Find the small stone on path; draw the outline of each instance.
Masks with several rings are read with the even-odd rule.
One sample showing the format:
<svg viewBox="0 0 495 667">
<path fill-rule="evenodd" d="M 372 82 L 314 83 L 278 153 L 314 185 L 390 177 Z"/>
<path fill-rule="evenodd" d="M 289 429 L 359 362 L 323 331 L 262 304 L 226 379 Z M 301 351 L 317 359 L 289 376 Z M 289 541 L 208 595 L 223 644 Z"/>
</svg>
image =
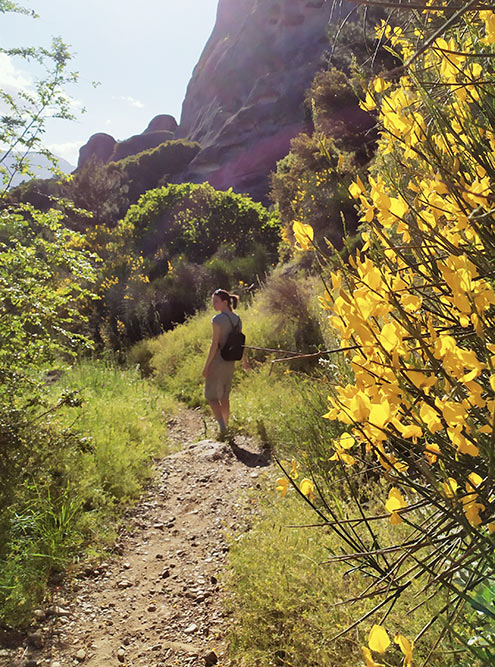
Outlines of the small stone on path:
<svg viewBox="0 0 495 667">
<path fill-rule="evenodd" d="M 197 624 L 193 623 L 189 625 L 184 631 L 185 634 L 191 634 L 195 632 L 198 628 Z"/>
</svg>

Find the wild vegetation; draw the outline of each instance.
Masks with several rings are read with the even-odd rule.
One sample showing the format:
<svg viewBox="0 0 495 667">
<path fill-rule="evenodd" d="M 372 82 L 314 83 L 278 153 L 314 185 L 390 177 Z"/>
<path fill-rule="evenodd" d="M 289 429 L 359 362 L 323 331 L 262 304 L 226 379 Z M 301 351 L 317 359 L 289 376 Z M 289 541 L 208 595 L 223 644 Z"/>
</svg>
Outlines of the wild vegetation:
<svg viewBox="0 0 495 667">
<path fill-rule="evenodd" d="M 431 599 L 444 598 L 441 608 L 414 638 L 395 634 L 406 664 L 411 664 L 414 644 L 440 619 L 438 634 L 432 641 L 431 656 L 442 639 L 465 649 L 466 664 L 494 662 L 492 586 L 493 576 L 493 387 L 494 317 L 492 211 L 493 86 L 486 71 L 494 42 L 492 11 L 468 12 L 466 7 L 446 18 L 441 14 L 425 15 L 403 29 L 382 23 L 377 30 L 378 39 L 385 40 L 406 65 L 397 83 L 380 76 L 372 81 L 361 108 L 377 113 L 380 132 L 377 156 L 365 182 L 359 177 L 349 191 L 360 204 L 364 246 L 327 277 L 322 304 L 348 353 L 350 377 L 344 373 L 330 394 L 327 418 L 340 423 L 346 431 L 333 443 L 335 470 L 330 479 L 316 475 L 319 499 L 313 501 L 314 485 L 301 487 L 318 518 L 340 535 L 346 553 L 334 560 L 350 562 L 375 580 L 363 588 L 362 595 L 376 597 L 375 611 L 382 619 L 373 626 L 363 653 L 367 664 L 375 664 L 374 654 L 385 654 L 391 642 L 385 627 L 398 631 L 389 614 L 414 583 L 422 582 Z M 335 477 L 355 503 L 355 511 L 343 521 L 340 516 L 341 500 L 334 498 Z M 402 522 L 410 528 L 405 538 L 398 531 L 391 547 L 379 537 L 379 521 L 389 521 L 389 537 Z M 301 247 L 309 248 L 314 234 L 305 223 L 294 226 Z M 363 484 L 371 475 L 378 480 L 363 494 Z M 378 514 L 373 503 L 381 499 L 384 514 Z M 417 50 L 418 37 L 431 47 Z"/>
<path fill-rule="evenodd" d="M 164 423 L 178 400 L 194 407 L 205 405 L 199 378 L 209 342 L 211 314 L 202 310 L 213 287 L 240 288 L 244 330 L 251 350 L 251 372 L 236 370 L 232 428 L 255 435 L 270 447 L 282 470 L 247 500 L 255 509 L 251 531 L 232 537 L 228 579 L 234 616 L 230 650 L 244 664 L 347 665 L 363 658 L 366 666 L 428 664 L 491 665 L 495 655 L 493 468 L 495 392 L 493 183 L 495 147 L 492 68 L 495 13 L 474 3 L 448 3 L 449 9 L 374 16 L 376 45 L 353 59 L 333 48 L 325 71 L 318 73 L 308 94 L 315 132 L 297 137 L 272 179 L 273 212 L 234 192 L 216 192 L 210 185 L 170 184 L 169 175 L 182 169 L 198 147 L 174 141 L 110 165 L 93 164 L 46 205 L 11 200 L 1 211 L 0 304 L 0 621 L 23 624 L 49 577 L 96 541 L 98 550 L 112 540 L 112 523 L 125 502 L 139 493 L 153 457 L 167 450 Z M 119 351 L 122 368 L 103 361 L 72 362 L 90 349 Z M 11 118 L 4 133 L 12 142 L 23 141 L 16 124 Z M 356 43 L 356 22 L 341 28 L 341 39 Z M 63 49 L 52 56 L 62 70 L 66 62 Z M 316 353 L 301 359 L 295 353 Z"/>
</svg>

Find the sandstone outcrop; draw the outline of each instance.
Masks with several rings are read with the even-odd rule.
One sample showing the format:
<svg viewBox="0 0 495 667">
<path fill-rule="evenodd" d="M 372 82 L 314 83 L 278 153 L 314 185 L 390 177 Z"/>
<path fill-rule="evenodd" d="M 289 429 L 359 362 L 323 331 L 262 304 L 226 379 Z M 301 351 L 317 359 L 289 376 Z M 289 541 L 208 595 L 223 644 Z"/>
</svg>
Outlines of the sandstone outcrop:
<svg viewBox="0 0 495 667">
<path fill-rule="evenodd" d="M 177 130 L 178 126 L 176 119 L 172 116 L 167 114 L 162 114 L 153 118 L 144 132 L 144 134 L 151 132 L 162 131 L 168 131 L 174 133 L 174 135 Z"/>
<path fill-rule="evenodd" d="M 77 169 L 81 168 L 87 161 L 93 157 L 95 157 L 105 163 L 109 160 L 113 152 L 117 142 L 112 136 L 105 133 L 98 133 L 91 136 L 87 143 L 80 148 Z"/>
<path fill-rule="evenodd" d="M 233 187 L 236 192 L 247 192 L 258 200 L 264 201 L 268 187 L 268 174 L 288 151 L 290 140 L 300 132 L 311 129 L 311 123 L 303 104 L 304 95 L 321 63 L 321 57 L 328 45 L 326 31 L 329 21 L 337 21 L 350 3 L 343 2 L 338 15 L 332 9 L 333 3 L 323 0 L 220 0 L 214 30 L 193 73 L 183 105 L 181 123 L 177 134 L 199 142 L 203 148 L 183 176 L 184 180 L 201 181 L 207 180 L 218 189 Z"/>
<path fill-rule="evenodd" d="M 120 160 L 143 151 L 154 148 L 166 141 L 174 139 L 178 126 L 177 122 L 173 116 L 166 114 L 162 114 L 153 118 L 142 134 L 137 134 L 123 141 L 118 142 L 108 134 L 100 133 L 93 135 L 85 146 L 80 149 L 78 167 L 79 169 L 92 157 L 96 157 L 105 163 Z"/>
</svg>

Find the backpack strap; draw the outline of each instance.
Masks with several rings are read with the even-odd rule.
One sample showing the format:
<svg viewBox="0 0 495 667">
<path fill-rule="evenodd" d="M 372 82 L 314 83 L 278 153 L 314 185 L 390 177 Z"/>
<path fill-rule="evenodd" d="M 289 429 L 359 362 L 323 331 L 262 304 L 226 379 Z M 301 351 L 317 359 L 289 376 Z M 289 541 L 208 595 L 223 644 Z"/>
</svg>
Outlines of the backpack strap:
<svg viewBox="0 0 495 667">
<path fill-rule="evenodd" d="M 232 327 L 233 332 L 234 332 L 238 329 L 240 321 L 240 319 L 237 315 L 238 319 L 238 322 L 234 325 L 230 317 L 227 313 L 228 312 L 224 311 L 223 314 L 225 314 L 227 317 Z"/>
</svg>

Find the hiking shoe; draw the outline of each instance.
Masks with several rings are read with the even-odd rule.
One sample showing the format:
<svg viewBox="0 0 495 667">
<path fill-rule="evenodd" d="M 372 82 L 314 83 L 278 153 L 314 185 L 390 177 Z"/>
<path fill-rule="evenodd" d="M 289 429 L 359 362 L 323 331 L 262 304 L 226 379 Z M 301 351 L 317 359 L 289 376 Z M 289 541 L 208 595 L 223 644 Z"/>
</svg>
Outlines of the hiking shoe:
<svg viewBox="0 0 495 667">
<path fill-rule="evenodd" d="M 226 430 L 219 431 L 217 435 L 217 440 L 220 442 L 225 442 L 228 438 L 228 429 L 224 429 Z"/>
</svg>

